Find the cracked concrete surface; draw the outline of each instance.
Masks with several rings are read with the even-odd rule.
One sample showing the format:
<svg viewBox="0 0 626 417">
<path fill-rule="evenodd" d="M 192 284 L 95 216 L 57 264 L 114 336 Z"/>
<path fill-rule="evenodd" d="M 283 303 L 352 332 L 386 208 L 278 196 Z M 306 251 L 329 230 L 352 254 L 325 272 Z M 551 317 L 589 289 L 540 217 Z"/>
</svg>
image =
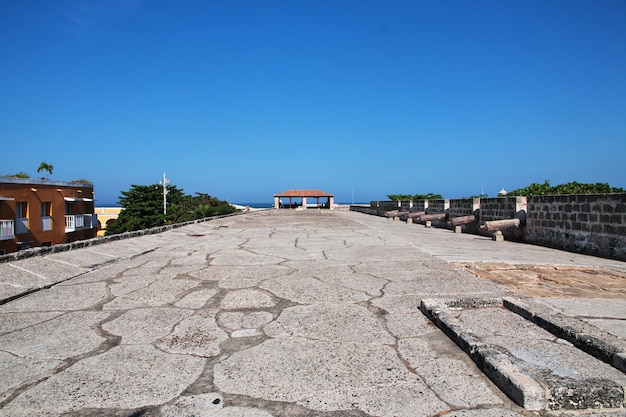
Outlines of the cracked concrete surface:
<svg viewBox="0 0 626 417">
<path fill-rule="evenodd" d="M 471 360 L 418 310 L 421 298 L 502 297 L 507 289 L 448 263 L 450 257 L 425 253 L 410 234 L 422 232 L 355 212 L 282 211 L 259 212 L 192 225 L 155 235 L 0 266 L 1 273 L 15 278 L 60 283 L 0 305 L 0 416 L 289 416 L 537 416 L 522 409 L 502 394 Z M 23 284 L 4 278 L 0 290 Z M 2 295 L 14 295 L 13 288 Z"/>
</svg>

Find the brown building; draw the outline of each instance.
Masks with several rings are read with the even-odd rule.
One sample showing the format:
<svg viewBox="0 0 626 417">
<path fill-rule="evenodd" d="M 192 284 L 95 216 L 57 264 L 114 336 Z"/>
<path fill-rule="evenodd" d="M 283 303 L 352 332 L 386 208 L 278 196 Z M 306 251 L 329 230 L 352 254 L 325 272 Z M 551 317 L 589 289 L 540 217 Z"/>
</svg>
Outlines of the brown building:
<svg viewBox="0 0 626 417">
<path fill-rule="evenodd" d="M 38 179 L 28 179 L 9 177 L 0 177 L 0 254 L 7 253 L 38 246 L 50 246 L 95 237 L 97 230 L 97 217 L 94 213 L 94 198 L 93 185 L 80 182 L 68 182 Z"/>
</svg>

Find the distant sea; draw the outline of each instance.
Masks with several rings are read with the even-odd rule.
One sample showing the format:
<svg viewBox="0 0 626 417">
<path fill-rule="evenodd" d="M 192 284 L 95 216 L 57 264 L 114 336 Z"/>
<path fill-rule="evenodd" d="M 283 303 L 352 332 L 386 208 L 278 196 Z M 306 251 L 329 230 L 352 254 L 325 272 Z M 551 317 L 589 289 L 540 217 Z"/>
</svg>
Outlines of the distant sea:
<svg viewBox="0 0 626 417">
<path fill-rule="evenodd" d="M 273 206 L 273 202 L 267 203 L 266 203 L 265 203 L 243 202 L 245 203 L 232 203 L 234 204 L 246 207 L 247 205 L 251 208 L 272 208 Z"/>
<path fill-rule="evenodd" d="M 244 203 L 233 203 L 242 206 L 248 206 L 252 208 L 272 208 L 273 206 L 273 202 L 269 203 L 259 203 L 248 202 Z M 349 202 L 345 203 L 340 203 L 342 202 L 336 204 L 344 205 L 348 205 L 353 204 Z M 365 204 L 369 205 L 369 202 L 363 203 L 359 203 L 355 202 L 354 204 Z"/>
<path fill-rule="evenodd" d="M 245 203 L 232 203 L 242 206 L 248 206 L 252 208 L 273 208 L 273 202 L 267 203 L 243 202 Z M 121 207 L 116 203 L 102 203 L 96 202 L 95 207 Z M 352 203 L 337 203 L 343 205 L 348 205 Z M 353 203 L 355 204 L 369 204 L 369 202 L 364 203 Z"/>
</svg>

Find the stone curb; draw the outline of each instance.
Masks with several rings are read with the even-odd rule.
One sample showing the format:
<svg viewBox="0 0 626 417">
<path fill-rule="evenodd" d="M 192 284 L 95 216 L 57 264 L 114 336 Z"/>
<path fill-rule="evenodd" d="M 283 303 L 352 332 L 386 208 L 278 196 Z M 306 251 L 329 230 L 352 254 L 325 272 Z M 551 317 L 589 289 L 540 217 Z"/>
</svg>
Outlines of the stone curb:
<svg viewBox="0 0 626 417">
<path fill-rule="evenodd" d="M 467 353 L 478 366 L 505 394 L 519 405 L 528 410 L 546 410 L 549 391 L 531 377 L 525 374 L 509 360 L 508 355 L 495 347 L 484 344 L 472 333 L 464 330 L 460 322 L 446 311 L 450 306 L 441 304 L 438 300 L 428 299 L 422 299 L 420 306 L 420 310 L 463 350 Z M 471 304 L 455 302 L 451 308 L 463 308 L 462 304 L 472 309 L 472 305 L 490 307 L 502 306 L 502 302 L 480 302 L 476 300 Z"/>
<path fill-rule="evenodd" d="M 469 303 L 465 300 L 455 301 L 445 300 L 423 299 L 420 305 L 420 310 L 468 355 L 477 365 L 508 397 L 527 410 L 535 411 L 544 410 L 571 409 L 570 400 L 574 399 L 582 406 L 577 409 L 622 407 L 624 403 L 624 388 L 616 385 L 611 381 L 597 380 L 580 382 L 554 379 L 550 380 L 544 378 L 541 373 L 532 371 L 532 365 L 526 363 L 520 364 L 520 360 L 514 357 L 503 347 L 482 342 L 478 337 L 466 329 L 460 321 L 451 312 L 455 310 L 490 307 L 504 308 L 504 300 L 475 300 Z"/>
<path fill-rule="evenodd" d="M 12 262 L 37 256 L 43 256 L 52 253 L 64 252 L 66 251 L 98 245 L 119 240 L 142 236 L 162 233 L 174 229 L 190 225 L 243 214 L 250 214 L 248 213 L 232 213 L 224 215 L 210 217 L 186 222 L 167 225 L 146 229 L 106 236 L 97 237 L 90 239 L 74 241 L 74 242 L 46 247 L 36 247 L 0 256 L 0 263 Z"/>
<path fill-rule="evenodd" d="M 587 353 L 621 371 L 626 373 L 626 345 L 619 338 L 588 323 L 576 318 L 556 313 L 548 307 L 536 304 L 529 301 L 505 296 L 502 301 L 504 307 L 541 327 L 554 335 L 571 343 L 578 348 Z"/>
<path fill-rule="evenodd" d="M 0 306 L 36 292 L 54 287 L 54 286 L 94 271 L 103 266 L 112 264 L 120 261 L 134 258 L 154 251 L 156 248 L 151 248 L 146 250 L 127 256 L 110 260 L 96 265 L 86 271 L 83 271 L 77 274 L 65 277 L 61 279 L 36 288 L 30 288 L 20 293 L 1 299 L 0 300 Z"/>
<path fill-rule="evenodd" d="M 147 229 L 100 237 L 47 247 L 40 247 L 28 249 L 6 255 L 0 256 L 0 263 L 6 263 L 39 256 L 68 251 L 75 249 L 90 247 L 119 240 L 129 239 L 135 237 L 162 233 L 171 230 L 190 225 L 238 215 L 245 213 L 232 213 L 224 215 L 210 217 L 187 222 L 180 223 Z M 117 258 L 98 264 L 87 270 L 74 275 L 68 276 L 56 281 L 47 283 L 41 287 L 24 289 L 24 291 L 5 298 L 0 298 L 0 305 L 2 305 L 36 292 L 47 289 L 59 284 L 83 275 L 106 265 L 128 259 L 132 259 L 155 250 L 155 248 L 151 248 L 128 256 Z"/>
</svg>

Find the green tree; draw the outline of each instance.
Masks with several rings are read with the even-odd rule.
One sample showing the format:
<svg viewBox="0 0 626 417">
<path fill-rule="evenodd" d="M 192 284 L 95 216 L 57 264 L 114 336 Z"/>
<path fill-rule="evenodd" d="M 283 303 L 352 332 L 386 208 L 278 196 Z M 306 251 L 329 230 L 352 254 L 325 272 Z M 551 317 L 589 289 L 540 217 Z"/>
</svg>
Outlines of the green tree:
<svg viewBox="0 0 626 417">
<path fill-rule="evenodd" d="M 591 184 L 579 183 L 574 181 L 569 183 L 557 185 L 552 188 L 552 194 L 596 194 L 619 193 L 623 193 L 626 191 L 622 188 L 613 187 L 606 183 L 599 183 Z"/>
<path fill-rule="evenodd" d="M 46 179 L 48 179 L 49 175 L 52 175 L 54 167 L 52 165 L 45 162 L 41 162 L 37 170 L 38 173 L 42 171 L 46 171 Z"/>
<path fill-rule="evenodd" d="M 19 172 L 13 175 L 3 175 L 4 177 L 15 178 L 30 178 L 30 176 L 26 173 L 22 171 Z"/>
<path fill-rule="evenodd" d="M 146 229 L 166 224 L 167 219 L 163 212 L 163 187 L 159 184 L 153 184 L 151 185 L 131 185 L 130 191 L 122 191 L 117 203 L 123 208 L 114 224 L 107 227 L 107 235 L 120 233 L 130 231 Z M 168 192 L 167 196 L 168 206 L 177 204 L 179 200 L 183 198 L 183 191 L 173 186 L 168 186 Z"/>
<path fill-rule="evenodd" d="M 203 218 L 226 214 L 237 212 L 238 210 L 226 202 L 213 197 L 205 193 L 197 193 L 193 196 L 189 195 L 185 195 L 176 205 L 171 208 L 171 214 L 168 209 L 168 214 L 169 220 L 173 223 L 183 222 Z"/>
<path fill-rule="evenodd" d="M 211 206 L 210 206 L 206 204 L 200 204 L 196 207 L 195 214 L 198 218 L 205 218 L 210 217 L 211 210 Z"/>
<path fill-rule="evenodd" d="M 526 187 L 518 189 L 508 193 L 509 196 L 520 196 L 543 195 L 577 194 L 595 194 L 618 193 L 625 193 L 626 191 L 622 188 L 613 187 L 606 183 L 585 184 L 585 183 L 572 182 L 555 186 L 551 186 L 549 181 L 545 180 L 543 184 L 533 183 Z"/>
<path fill-rule="evenodd" d="M 238 210 L 226 202 L 222 201 L 203 193 L 198 193 L 194 196 L 184 194 L 183 190 L 173 186 L 168 186 L 167 203 L 167 216 L 163 212 L 163 190 L 162 185 L 155 184 L 147 186 L 132 185 L 130 190 L 122 192 L 118 202 L 123 209 L 120 213 L 114 224 L 107 227 L 107 235 L 122 233 L 128 231 L 141 230 L 163 225 L 191 221 L 196 219 L 237 212 Z"/>
<path fill-rule="evenodd" d="M 395 194 L 387 195 L 387 199 L 388 198 L 393 201 L 397 201 L 401 200 L 405 201 L 412 200 L 424 200 L 441 199 L 443 198 L 441 194 L 427 193 L 429 194 L 417 194 L 413 195 L 407 194 Z"/>
<path fill-rule="evenodd" d="M 514 190 L 508 193 L 508 196 L 521 196 L 542 195 L 551 194 L 550 190 L 552 189 L 549 180 L 545 180 L 543 184 L 536 183 L 532 183 L 526 187 Z"/>
<path fill-rule="evenodd" d="M 413 200 L 428 200 L 439 199 L 443 199 L 443 196 L 440 194 L 429 193 L 427 194 L 416 194 L 413 196 Z"/>
</svg>

